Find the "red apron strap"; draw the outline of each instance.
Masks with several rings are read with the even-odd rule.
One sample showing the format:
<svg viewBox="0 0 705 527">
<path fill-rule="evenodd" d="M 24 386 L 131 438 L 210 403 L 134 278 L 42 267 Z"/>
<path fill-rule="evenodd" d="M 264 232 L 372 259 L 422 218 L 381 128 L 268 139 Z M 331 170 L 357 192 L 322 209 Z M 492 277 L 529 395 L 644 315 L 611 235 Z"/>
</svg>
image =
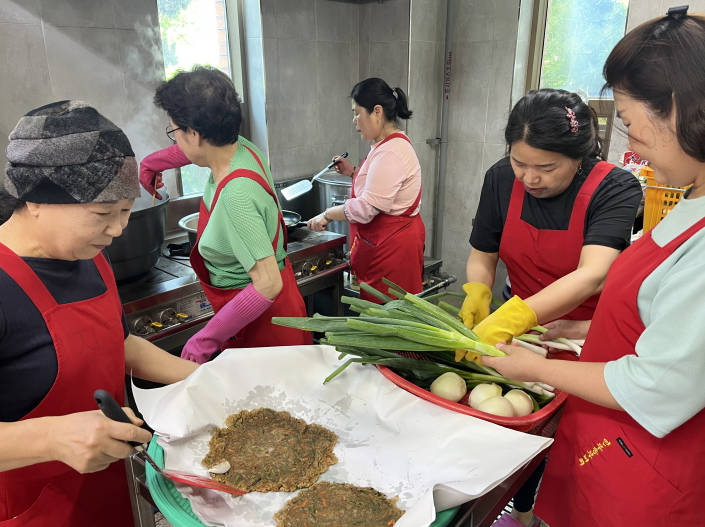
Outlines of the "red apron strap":
<svg viewBox="0 0 705 527">
<path fill-rule="evenodd" d="M 258 183 L 275 201 L 278 211 L 278 218 L 279 224 L 272 245 L 276 256 L 276 253 L 280 230 L 285 229 L 283 215 L 273 192 L 263 177 L 255 172 L 247 169 L 237 169 L 227 176 L 219 183 L 210 206 L 210 210 L 205 206 L 205 202 L 201 199 L 201 206 L 199 214 L 199 223 L 197 233 L 197 244 L 206 227 L 212 211 L 224 187 L 231 181 L 240 177 L 244 177 L 252 180 Z M 285 231 L 284 249 L 286 250 L 288 241 L 286 237 L 286 231 Z M 207 213 L 202 216 L 203 212 Z"/>
<path fill-rule="evenodd" d="M 43 283 L 36 274 L 22 258 L 0 242 L 0 260 L 2 269 L 22 288 L 42 314 L 58 305 L 54 298 Z"/>
<path fill-rule="evenodd" d="M 250 148 L 245 145 L 243 145 L 251 154 L 254 158 L 260 167 L 264 175 L 268 174 L 267 173 L 258 155 Z"/>
<path fill-rule="evenodd" d="M 110 265 L 104 255 L 101 251 L 93 260 L 99 272 L 102 279 L 106 286 L 106 288 L 110 289 L 114 286 L 116 287 L 114 274 Z"/>
<path fill-rule="evenodd" d="M 391 134 L 379 143 L 376 148 L 378 148 L 383 144 L 395 138 L 400 138 L 405 140 L 411 144 L 410 139 L 404 133 L 398 132 L 394 132 L 396 133 Z M 355 189 L 355 177 L 353 177 L 353 182 L 351 192 L 351 198 L 356 198 Z M 368 158 L 366 156 L 362 162 L 358 170 L 358 174 L 359 174 Z M 420 194 L 418 198 L 420 202 Z"/>
<path fill-rule="evenodd" d="M 273 242 L 273 246 L 274 254 L 276 255 L 278 241 L 280 230 L 284 231 L 284 238 L 283 247 L 286 252 L 288 245 L 288 234 L 279 203 L 275 193 L 264 177 L 262 181 L 258 181 L 273 199 L 277 205 L 278 209 L 279 228 L 276 233 Z M 252 149 L 245 145 L 243 145 L 252 155 L 260 167 L 264 175 L 268 174 L 262 162 L 257 154 Z"/>
<path fill-rule="evenodd" d="M 355 187 L 356 177 L 354 173 L 352 179 L 351 194 L 351 198 L 356 198 Z M 365 157 L 360 165 L 359 169 L 358 170 L 358 174 L 359 174 L 367 159 L 367 157 Z"/>
<path fill-rule="evenodd" d="M 513 184 L 506 221 L 505 224 L 512 220 L 520 220 L 523 208 L 524 194 L 525 196 L 524 184 L 519 179 L 515 177 Z"/>
<path fill-rule="evenodd" d="M 407 210 L 398 217 L 410 217 L 415 210 L 419 207 L 421 199 L 422 193 L 422 188 L 420 188 L 418 195 L 414 202 Z"/>
<path fill-rule="evenodd" d="M 575 200 L 568 229 L 583 233 L 584 229 L 586 214 L 592 197 L 597 188 L 611 171 L 616 166 L 605 161 L 601 161 L 596 164 L 588 175 L 579 192 Z"/>
</svg>

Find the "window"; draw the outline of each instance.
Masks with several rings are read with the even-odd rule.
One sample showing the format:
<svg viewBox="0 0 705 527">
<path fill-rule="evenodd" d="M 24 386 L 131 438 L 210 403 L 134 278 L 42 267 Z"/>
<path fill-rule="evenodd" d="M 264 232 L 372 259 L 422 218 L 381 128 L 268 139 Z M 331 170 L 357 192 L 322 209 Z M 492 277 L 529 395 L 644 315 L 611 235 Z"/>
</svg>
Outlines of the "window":
<svg viewBox="0 0 705 527">
<path fill-rule="evenodd" d="M 626 24 L 628 0 L 548 0 L 546 26 L 540 75 L 540 87 L 564 89 L 583 94 L 589 98 L 600 97 L 600 92 L 603 84 L 602 69 L 609 52 L 624 35 Z"/>
<path fill-rule="evenodd" d="M 232 69 L 229 22 L 237 29 L 236 16 L 237 9 L 233 9 L 232 17 L 227 10 L 230 3 L 235 6 L 237 2 L 224 0 L 157 0 L 166 78 L 170 78 L 180 69 L 188 70 L 197 64 L 216 66 L 232 78 Z M 181 195 L 201 193 L 210 172 L 209 169 L 192 165 L 181 168 Z"/>
<path fill-rule="evenodd" d="M 599 120 L 600 134 L 604 141 L 603 156 L 607 158 L 614 110 L 613 101 L 609 92 L 602 98 L 601 90 L 604 83 L 602 69 L 608 55 L 615 45 L 625 35 L 628 7 L 628 0 L 522 0 L 521 7 L 533 5 L 533 16 L 530 22 L 531 37 L 522 52 L 528 51 L 527 75 L 522 82 L 526 91 L 540 87 L 564 89 L 580 94 L 596 112 Z"/>
</svg>

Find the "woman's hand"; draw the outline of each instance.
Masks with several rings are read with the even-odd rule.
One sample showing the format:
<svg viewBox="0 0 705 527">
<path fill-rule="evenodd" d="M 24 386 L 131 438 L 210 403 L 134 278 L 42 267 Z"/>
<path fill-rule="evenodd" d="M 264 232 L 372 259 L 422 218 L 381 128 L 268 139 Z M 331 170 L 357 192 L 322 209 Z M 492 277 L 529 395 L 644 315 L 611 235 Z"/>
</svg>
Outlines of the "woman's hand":
<svg viewBox="0 0 705 527">
<path fill-rule="evenodd" d="M 549 331 L 539 336 L 539 339 L 546 341 L 562 337 L 564 338 L 580 340 L 585 339 L 589 329 L 591 321 L 589 320 L 582 321 L 564 320 L 557 320 L 544 325 Z"/>
<path fill-rule="evenodd" d="M 311 219 L 307 223 L 307 227 L 311 230 L 319 232 L 324 231 L 330 222 L 324 217 L 325 212 L 318 215 Z"/>
<path fill-rule="evenodd" d="M 537 354 L 514 343 L 511 346 L 501 342 L 496 347 L 507 354 L 507 357 L 499 357 L 483 356 L 482 361 L 483 365 L 496 369 L 499 373 L 508 378 L 519 381 L 533 382 L 542 378 L 539 374 L 542 364 L 546 359 Z"/>
<path fill-rule="evenodd" d="M 70 466 L 80 473 L 96 472 L 107 468 L 111 463 L 130 456 L 135 449 L 125 441 L 136 441 L 144 444 L 151 440 L 151 433 L 138 427 L 142 423 L 129 408 L 123 408 L 133 424 L 119 423 L 108 418 L 100 411 L 90 411 L 49 418 L 50 428 L 47 435 L 53 442 L 50 446 L 51 457 Z"/>
<path fill-rule="evenodd" d="M 351 162 L 344 158 L 337 156 L 331 160 L 337 163 L 334 166 L 335 171 L 341 174 L 353 177 L 354 167 Z"/>
<path fill-rule="evenodd" d="M 163 196 L 156 190 L 163 187 L 164 187 L 162 172 L 156 172 L 143 165 L 140 165 L 139 177 L 140 183 L 145 190 L 150 194 L 161 200 Z"/>
</svg>

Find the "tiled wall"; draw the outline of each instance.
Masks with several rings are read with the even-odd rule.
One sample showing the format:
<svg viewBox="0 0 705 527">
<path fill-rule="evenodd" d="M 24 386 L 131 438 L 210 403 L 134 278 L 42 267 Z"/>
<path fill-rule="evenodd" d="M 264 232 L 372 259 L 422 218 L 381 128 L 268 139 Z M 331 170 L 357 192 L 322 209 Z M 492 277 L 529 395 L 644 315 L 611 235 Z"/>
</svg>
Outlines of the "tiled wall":
<svg viewBox="0 0 705 527">
<path fill-rule="evenodd" d="M 381 4 L 373 3 L 361 4 L 359 8 L 359 73 L 356 82 L 367 78 L 376 77 L 384 79 L 392 88 L 401 87 L 408 95 L 409 91 L 409 63 L 410 51 L 409 47 L 410 25 L 410 0 L 387 0 Z M 359 140 L 359 163 L 369 152 L 369 143 Z M 407 122 L 402 120 L 402 129 L 406 130 Z"/>
<path fill-rule="evenodd" d="M 409 69 L 411 73 L 408 86 L 409 106 L 414 113 L 408 124 L 407 131 L 419 159 L 423 178 L 423 188 L 421 212 L 426 228 L 426 254 L 431 255 L 433 251 L 433 240 L 439 147 L 426 144 L 426 140 L 440 137 L 444 49 L 446 28 L 446 0 L 411 0 L 409 48 Z"/>
<path fill-rule="evenodd" d="M 18 119 L 29 110 L 50 102 L 66 99 L 81 99 L 90 103 L 127 133 L 138 159 L 155 150 L 171 144 L 163 132 L 168 122 L 165 115 L 151 104 L 155 88 L 164 75 L 157 18 L 156 2 L 152 0 L 0 0 L 0 54 L 3 69 L 0 75 L 0 166 L 4 167 L 8 137 Z M 4 177 L 3 169 L 0 173 L 0 182 Z"/>
<path fill-rule="evenodd" d="M 280 180 L 313 175 L 327 165 L 333 156 L 347 151 L 352 160 L 358 157 L 358 139 L 354 129 L 348 96 L 352 87 L 358 80 L 358 40 L 359 6 L 347 3 L 324 0 L 261 0 L 262 40 L 266 94 L 266 115 L 269 159 L 274 178 Z"/>
<path fill-rule="evenodd" d="M 503 131 L 510 110 L 513 72 L 520 0 L 462 0 L 456 2 L 450 108 L 448 160 L 443 237 L 443 270 L 459 278 L 454 287 L 457 291 L 465 280 L 465 265 L 470 251 L 469 238 L 472 223 L 477 207 L 485 171 L 505 155 Z M 495 296 L 500 292 L 505 276 L 503 270 L 499 268 L 495 288 Z"/>
</svg>

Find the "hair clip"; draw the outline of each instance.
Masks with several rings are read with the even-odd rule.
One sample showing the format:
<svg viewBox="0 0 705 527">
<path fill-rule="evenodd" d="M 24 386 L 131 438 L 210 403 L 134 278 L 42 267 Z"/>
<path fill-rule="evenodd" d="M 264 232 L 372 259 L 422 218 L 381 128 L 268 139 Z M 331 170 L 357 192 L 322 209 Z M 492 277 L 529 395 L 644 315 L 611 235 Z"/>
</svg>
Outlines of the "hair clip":
<svg viewBox="0 0 705 527">
<path fill-rule="evenodd" d="M 566 118 L 569 119 L 570 129 L 571 133 L 574 133 L 578 131 L 579 127 L 575 112 L 571 109 L 567 107 L 564 107 L 567 113 L 566 114 Z"/>
<path fill-rule="evenodd" d="M 392 90 L 392 95 L 393 95 L 395 99 L 398 99 L 398 94 L 396 90 L 396 88 Z"/>
<path fill-rule="evenodd" d="M 682 6 L 672 7 L 668 9 L 667 17 L 675 19 L 680 19 L 686 16 L 690 5 L 684 5 Z"/>
</svg>

